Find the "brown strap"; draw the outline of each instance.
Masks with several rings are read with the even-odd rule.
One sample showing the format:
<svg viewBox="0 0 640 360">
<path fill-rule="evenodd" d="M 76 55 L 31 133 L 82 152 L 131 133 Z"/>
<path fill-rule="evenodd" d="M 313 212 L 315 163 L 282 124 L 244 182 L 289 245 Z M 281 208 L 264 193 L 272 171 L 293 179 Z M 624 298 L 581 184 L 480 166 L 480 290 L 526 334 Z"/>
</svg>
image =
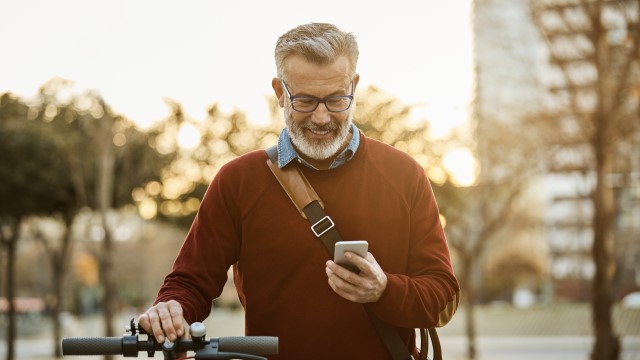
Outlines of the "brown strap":
<svg viewBox="0 0 640 360">
<path fill-rule="evenodd" d="M 267 163 L 270 169 L 298 210 L 303 218 L 307 219 L 311 225 L 311 230 L 324 244 L 331 258 L 333 259 L 335 243 L 342 239 L 332 219 L 323 210 L 323 204 L 319 197 L 300 169 L 295 164 L 281 169 L 277 164 L 277 149 L 275 146 L 266 150 L 269 157 Z"/>
<path fill-rule="evenodd" d="M 271 159 L 267 159 L 267 164 L 282 186 L 289 197 L 292 201 L 303 218 L 308 219 L 303 210 L 305 207 L 314 201 L 318 201 L 319 205 L 324 208 L 324 205 L 315 191 L 301 171 L 297 166 L 292 166 L 285 169 L 280 169 L 277 164 L 277 162 L 273 163 Z"/>
<path fill-rule="evenodd" d="M 419 360 L 427 360 L 428 358 L 428 352 L 429 340 L 426 329 L 422 328 L 419 329 L 421 347 L 420 345 L 420 347 Z"/>
<path fill-rule="evenodd" d="M 442 351 L 440 341 L 437 332 L 436 328 L 431 327 L 427 329 L 429 335 L 431 339 L 434 356 L 433 360 L 442 360 Z"/>
</svg>

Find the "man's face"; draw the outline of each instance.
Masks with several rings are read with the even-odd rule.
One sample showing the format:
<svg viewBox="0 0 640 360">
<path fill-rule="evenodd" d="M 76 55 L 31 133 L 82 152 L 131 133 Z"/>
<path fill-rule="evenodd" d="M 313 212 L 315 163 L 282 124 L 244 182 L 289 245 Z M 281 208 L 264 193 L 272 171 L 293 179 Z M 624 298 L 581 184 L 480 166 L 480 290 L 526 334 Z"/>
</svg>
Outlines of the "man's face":
<svg viewBox="0 0 640 360">
<path fill-rule="evenodd" d="M 292 108 L 288 94 L 284 91 L 279 97 L 280 103 L 284 108 L 285 121 L 293 144 L 303 155 L 316 160 L 324 160 L 336 155 L 346 141 L 352 121 L 353 113 L 353 104 L 348 110 L 341 112 L 330 112 L 322 102 L 313 112 L 306 113 L 298 112 Z M 324 98 L 328 96 L 334 96 L 351 95 L 358 80 L 357 76 L 353 80 L 353 89 L 349 62 L 346 57 L 340 57 L 333 64 L 322 66 L 312 64 L 300 57 L 294 56 L 285 61 L 285 72 L 288 78 L 286 85 L 292 96 L 312 96 L 318 98 Z"/>
</svg>

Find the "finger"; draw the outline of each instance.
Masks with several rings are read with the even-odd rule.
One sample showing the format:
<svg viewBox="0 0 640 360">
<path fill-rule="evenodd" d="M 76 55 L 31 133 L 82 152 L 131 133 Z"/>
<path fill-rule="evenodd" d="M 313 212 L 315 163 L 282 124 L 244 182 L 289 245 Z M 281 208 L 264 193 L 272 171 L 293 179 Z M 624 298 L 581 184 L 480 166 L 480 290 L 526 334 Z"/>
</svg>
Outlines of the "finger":
<svg viewBox="0 0 640 360">
<path fill-rule="evenodd" d="M 341 266 L 337 264 L 332 261 L 328 261 L 326 265 L 327 276 L 331 277 L 332 276 L 336 277 L 345 282 L 352 283 L 350 284 L 357 285 L 358 277 L 359 276 L 348 269 Z"/>
<path fill-rule="evenodd" d="M 168 308 L 170 315 L 172 324 L 175 329 L 177 339 L 178 338 L 183 337 L 185 334 L 190 335 L 188 329 L 189 329 L 189 325 L 186 321 L 183 316 L 183 311 L 180 303 L 174 300 L 170 300 L 168 303 Z"/>
<path fill-rule="evenodd" d="M 356 299 L 357 287 L 350 283 L 344 280 L 338 275 L 332 271 L 328 266 L 326 270 L 328 278 L 328 283 L 331 288 L 340 296 L 348 300 L 353 301 Z M 350 271 L 343 268 L 337 266 L 339 271 L 342 271 L 347 273 L 351 273 Z"/>
<path fill-rule="evenodd" d="M 357 255 L 352 256 L 355 264 L 359 257 L 365 264 L 358 264 L 364 270 L 356 274 L 328 260 L 326 268 L 329 284 L 334 291 L 342 297 L 348 300 L 361 303 L 377 301 L 386 287 L 386 276 L 370 253 L 367 260 L 361 258 Z"/>
<path fill-rule="evenodd" d="M 185 331 L 183 336 L 182 339 L 189 340 L 193 339 L 192 338 L 190 331 Z M 187 352 L 182 352 L 177 354 L 177 358 L 179 359 L 183 359 L 187 357 Z M 186 320 L 183 319 L 182 326 L 185 329 L 189 329 L 189 325 Z"/>
<path fill-rule="evenodd" d="M 146 313 L 142 313 L 138 318 L 138 327 L 144 329 L 144 331 L 148 333 L 152 333 L 151 325 L 148 314 Z"/>
<path fill-rule="evenodd" d="M 329 286 L 330 286 L 335 293 L 341 297 L 350 301 L 355 301 L 355 297 L 351 292 L 347 291 L 346 291 L 338 285 L 336 280 L 334 279 L 336 278 L 329 278 L 328 281 Z"/>
<path fill-rule="evenodd" d="M 377 261 L 371 252 L 367 253 L 366 260 L 368 263 L 374 267 L 380 267 L 380 266 L 377 262 Z"/>
<path fill-rule="evenodd" d="M 359 269 L 361 273 L 363 272 L 372 273 L 373 271 L 373 267 L 378 264 L 373 257 L 372 253 L 367 253 L 366 259 L 362 257 L 357 254 L 349 252 L 345 252 L 345 257 Z"/>
<path fill-rule="evenodd" d="M 341 276 L 332 270 L 331 268 L 327 267 L 326 269 L 327 277 L 331 284 L 340 289 L 345 288 L 349 286 L 353 287 L 353 285 L 344 280 Z M 343 271 L 349 272 L 349 271 L 343 268 L 339 268 L 335 270 L 339 272 L 345 272 Z"/>
<path fill-rule="evenodd" d="M 183 334 L 181 337 L 183 339 L 188 340 L 192 339 L 192 337 L 190 331 L 190 325 L 183 317 L 182 324 L 182 328 L 184 329 Z"/>
<path fill-rule="evenodd" d="M 146 313 L 142 313 L 144 314 L 139 315 L 137 322 L 138 322 L 138 326 L 143 328 L 146 332 L 150 332 L 150 323 L 148 315 Z"/>
<path fill-rule="evenodd" d="M 338 276 L 342 279 L 355 285 L 359 285 L 362 280 L 362 275 L 361 271 L 355 272 L 332 261 L 328 261 L 327 266 Z M 360 257 L 357 255 L 352 255 L 355 257 Z"/>
<path fill-rule="evenodd" d="M 144 327 L 147 332 L 153 336 L 160 343 L 164 342 L 164 334 L 161 323 L 160 318 L 158 311 L 158 308 L 164 306 L 164 303 L 158 303 L 147 310 L 145 314 L 141 315 L 139 319 L 143 325 L 148 322 L 148 326 Z"/>
<path fill-rule="evenodd" d="M 366 273 L 368 278 L 370 276 L 372 288 L 370 290 L 370 301 L 375 302 L 381 297 L 387 286 L 388 278 L 386 274 L 375 258 L 371 253 L 367 253 L 367 261 L 369 265 L 370 273 Z"/>
<path fill-rule="evenodd" d="M 163 305 L 158 307 L 158 314 L 160 323 L 163 331 L 166 337 L 168 337 L 170 341 L 174 342 L 179 338 L 177 326 L 181 329 L 182 323 L 182 310 L 180 305 L 176 302 L 172 300 L 167 303 L 163 303 Z M 174 321 L 174 317 L 177 318 Z"/>
</svg>

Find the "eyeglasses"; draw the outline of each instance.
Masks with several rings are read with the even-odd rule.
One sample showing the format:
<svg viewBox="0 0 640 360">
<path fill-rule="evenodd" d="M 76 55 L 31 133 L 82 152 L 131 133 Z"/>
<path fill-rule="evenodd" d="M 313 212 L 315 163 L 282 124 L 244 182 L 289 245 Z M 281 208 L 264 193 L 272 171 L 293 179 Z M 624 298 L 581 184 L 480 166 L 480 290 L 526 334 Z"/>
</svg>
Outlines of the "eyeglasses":
<svg viewBox="0 0 640 360">
<path fill-rule="evenodd" d="M 290 99 L 293 109 L 296 111 L 304 113 L 310 113 L 316 110 L 320 103 L 323 103 L 329 112 L 343 112 L 350 108 L 353 101 L 354 95 L 353 80 L 351 83 L 352 90 L 351 95 L 335 96 L 331 96 L 323 98 L 319 98 L 311 96 L 292 96 L 284 81 L 282 79 L 282 83 L 285 90 Z"/>
</svg>

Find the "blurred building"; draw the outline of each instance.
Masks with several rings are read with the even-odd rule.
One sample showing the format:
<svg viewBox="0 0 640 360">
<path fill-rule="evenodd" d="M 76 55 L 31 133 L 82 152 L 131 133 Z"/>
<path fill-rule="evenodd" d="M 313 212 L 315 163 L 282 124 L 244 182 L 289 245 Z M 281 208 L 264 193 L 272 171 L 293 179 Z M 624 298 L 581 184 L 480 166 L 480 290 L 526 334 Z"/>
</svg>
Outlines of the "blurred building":
<svg viewBox="0 0 640 360">
<path fill-rule="evenodd" d="M 532 19 L 529 0 L 474 0 L 473 5 L 474 50 L 476 77 L 474 112 L 476 124 L 478 148 L 483 149 L 483 143 L 498 126 L 518 127 L 542 112 L 549 99 L 549 85 L 554 79 L 554 71 L 548 60 L 548 49 Z M 551 155 L 550 170 L 534 185 L 538 196 L 545 204 L 541 217 L 550 258 L 550 273 L 555 297 L 584 300 L 589 297 L 594 267 L 591 257 L 593 204 L 590 196 L 594 188 L 593 157 L 588 146 L 583 143 L 570 147 L 558 147 Z M 616 158 L 615 173 L 611 175 L 611 185 L 616 189 L 617 203 L 616 225 L 617 275 L 614 290 L 619 298 L 631 290 L 640 288 L 640 133 L 620 147 L 620 155 Z M 480 151 L 479 160 L 481 167 L 491 160 Z M 568 122 L 563 122 L 561 126 L 575 126 Z"/>
</svg>

